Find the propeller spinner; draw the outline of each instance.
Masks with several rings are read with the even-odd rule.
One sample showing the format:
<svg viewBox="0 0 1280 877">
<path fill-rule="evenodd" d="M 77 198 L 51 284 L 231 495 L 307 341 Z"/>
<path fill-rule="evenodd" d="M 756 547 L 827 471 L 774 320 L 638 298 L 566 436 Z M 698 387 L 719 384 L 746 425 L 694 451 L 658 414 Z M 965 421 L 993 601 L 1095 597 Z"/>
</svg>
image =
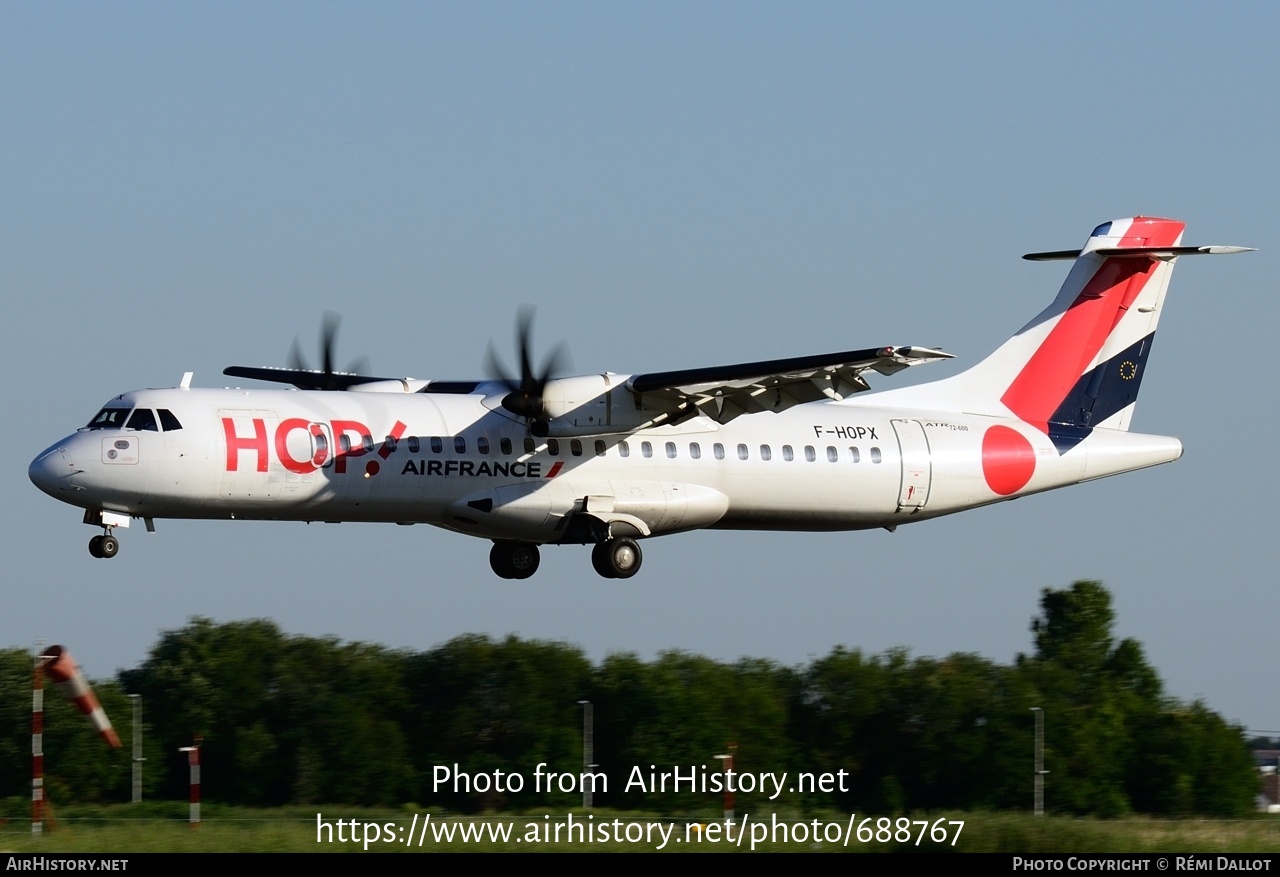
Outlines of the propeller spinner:
<svg viewBox="0 0 1280 877">
<path fill-rule="evenodd" d="M 567 346 L 562 342 L 556 345 L 547 356 L 540 371 L 533 366 L 531 337 L 534 308 L 527 305 L 520 308 L 517 319 L 516 342 L 520 365 L 520 371 L 518 379 L 509 372 L 497 355 L 491 342 L 487 350 L 485 368 L 491 378 L 504 384 L 508 390 L 501 402 L 503 409 L 528 420 L 531 433 L 537 436 L 545 436 L 549 429 L 549 417 L 544 405 L 545 390 L 549 381 L 569 367 Z"/>
</svg>

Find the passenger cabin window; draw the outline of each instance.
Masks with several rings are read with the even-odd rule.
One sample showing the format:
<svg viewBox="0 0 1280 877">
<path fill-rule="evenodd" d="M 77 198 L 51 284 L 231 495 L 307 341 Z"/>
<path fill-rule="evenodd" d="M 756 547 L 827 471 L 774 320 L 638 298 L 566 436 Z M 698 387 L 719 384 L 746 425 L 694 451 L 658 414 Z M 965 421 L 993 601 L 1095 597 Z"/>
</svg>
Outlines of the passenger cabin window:
<svg viewBox="0 0 1280 877">
<path fill-rule="evenodd" d="M 181 430 L 182 427 L 180 423 L 170 410 L 166 409 L 159 409 L 157 411 L 163 430 L 167 432 Z"/>
<path fill-rule="evenodd" d="M 701 455 L 701 451 L 699 443 L 695 442 L 691 442 L 689 448 L 690 457 L 695 460 L 700 459 Z"/>
<path fill-rule="evenodd" d="M 652 457 L 653 450 L 652 445 L 649 441 L 643 441 L 641 444 L 641 453 L 643 457 L 648 458 Z"/>
<path fill-rule="evenodd" d="M 737 447 L 737 454 L 739 459 L 744 461 L 749 459 L 749 452 L 747 444 L 739 444 Z"/>
<path fill-rule="evenodd" d="M 629 457 L 630 451 L 629 444 L 625 441 L 621 441 L 617 446 L 620 457 L 624 458 Z"/>
<path fill-rule="evenodd" d="M 784 445 L 782 448 L 782 454 L 784 461 L 791 462 L 794 458 L 794 454 L 792 446 L 788 445 Z"/>
<path fill-rule="evenodd" d="M 126 428 L 136 430 L 159 431 L 159 427 L 153 411 L 149 409 L 141 408 L 137 408 L 129 419 Z"/>
<path fill-rule="evenodd" d="M 407 439 L 407 446 L 410 453 L 416 454 L 420 452 L 420 442 L 419 438 L 415 436 L 412 436 Z"/>
<path fill-rule="evenodd" d="M 555 439 L 549 439 L 547 442 L 547 449 L 550 456 L 558 456 L 560 452 L 559 442 Z"/>
<path fill-rule="evenodd" d="M 767 461 L 771 460 L 771 447 L 767 444 L 762 444 L 760 447 L 760 455 L 762 460 Z"/>
<path fill-rule="evenodd" d="M 870 450 L 870 454 L 871 462 L 878 465 L 882 460 L 881 450 L 877 447 L 872 447 Z"/>
<path fill-rule="evenodd" d="M 456 436 L 454 439 L 454 448 L 456 453 L 461 454 L 465 454 L 466 452 L 467 446 L 465 437 L 461 436 Z"/>
<path fill-rule="evenodd" d="M 594 443 L 594 451 L 596 456 L 605 456 L 606 452 L 606 443 L 602 440 L 596 440 Z"/>
<path fill-rule="evenodd" d="M 804 452 L 806 461 L 811 462 L 816 461 L 816 449 L 812 446 L 805 446 Z"/>
<path fill-rule="evenodd" d="M 372 436 L 367 434 L 361 435 L 361 447 L 365 453 L 371 453 L 374 449 L 374 444 Z"/>
<path fill-rule="evenodd" d="M 87 425 L 87 429 L 119 429 L 123 427 L 131 408 L 103 408 Z"/>
<path fill-rule="evenodd" d="M 431 451 L 436 454 L 443 453 L 443 439 L 438 436 L 432 436 L 429 440 Z"/>
<path fill-rule="evenodd" d="M 384 446 L 388 453 L 394 453 L 398 445 L 398 440 L 392 435 L 388 435 L 385 437 Z"/>
<path fill-rule="evenodd" d="M 675 459 L 677 455 L 677 450 L 675 442 L 665 442 L 665 450 L 666 456 L 670 459 Z"/>
<path fill-rule="evenodd" d="M 855 464 L 860 462 L 860 450 L 856 447 L 849 447 L 849 453 L 850 461 Z"/>
<path fill-rule="evenodd" d="M 826 455 L 828 462 L 834 463 L 838 461 L 838 450 L 833 446 L 828 446 L 826 449 Z"/>
<path fill-rule="evenodd" d="M 477 451 L 481 454 L 489 454 L 490 450 L 490 446 L 489 439 L 484 436 L 479 436 L 476 441 Z"/>
<path fill-rule="evenodd" d="M 716 460 L 723 460 L 725 457 L 725 451 L 722 443 L 713 443 L 713 455 Z"/>
<path fill-rule="evenodd" d="M 536 446 L 533 438 L 529 437 L 525 437 L 523 441 L 524 452 L 531 454 L 535 452 Z"/>
<path fill-rule="evenodd" d="M 511 455 L 513 448 L 511 440 L 508 438 L 504 437 L 500 439 L 500 450 L 503 455 Z"/>
<path fill-rule="evenodd" d="M 573 456 L 581 456 L 583 451 L 581 440 L 573 439 L 570 444 L 570 451 Z"/>
</svg>

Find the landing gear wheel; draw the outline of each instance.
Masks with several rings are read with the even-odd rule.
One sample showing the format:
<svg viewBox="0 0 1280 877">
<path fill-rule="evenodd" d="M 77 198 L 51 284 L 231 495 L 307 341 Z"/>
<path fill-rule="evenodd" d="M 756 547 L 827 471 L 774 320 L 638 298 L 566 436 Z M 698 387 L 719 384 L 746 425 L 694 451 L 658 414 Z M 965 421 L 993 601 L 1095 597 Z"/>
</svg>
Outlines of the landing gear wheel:
<svg viewBox="0 0 1280 877">
<path fill-rule="evenodd" d="M 88 546 L 90 554 L 96 558 L 113 558 L 119 552 L 119 544 L 117 539 L 108 533 L 91 538 Z"/>
<path fill-rule="evenodd" d="M 611 539 L 597 544 L 592 553 L 592 565 L 598 573 L 607 578 L 630 578 L 639 571 L 642 561 L 642 553 L 637 541 L 625 537 Z"/>
<path fill-rule="evenodd" d="M 591 560 L 594 570 L 601 576 L 605 578 L 617 578 L 613 570 L 609 559 L 610 545 L 610 541 L 604 541 L 596 544 L 592 549 Z"/>
<path fill-rule="evenodd" d="M 535 573 L 540 563 L 540 553 L 537 545 L 531 543 L 508 541 L 495 542 L 490 554 L 490 566 L 496 574 L 505 579 L 527 579 Z"/>
</svg>

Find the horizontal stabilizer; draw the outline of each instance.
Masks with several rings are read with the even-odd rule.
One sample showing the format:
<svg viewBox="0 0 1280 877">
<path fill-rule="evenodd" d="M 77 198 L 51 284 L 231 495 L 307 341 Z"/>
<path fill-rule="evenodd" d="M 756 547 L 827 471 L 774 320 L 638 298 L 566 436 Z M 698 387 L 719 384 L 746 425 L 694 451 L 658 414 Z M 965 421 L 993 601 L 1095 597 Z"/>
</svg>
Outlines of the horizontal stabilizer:
<svg viewBox="0 0 1280 877">
<path fill-rule="evenodd" d="M 1117 258 L 1128 257 L 1142 257 L 1158 259 L 1169 259 L 1184 255 L 1211 254 L 1233 254 L 1254 251 L 1254 248 L 1235 246 L 1179 246 L 1175 247 L 1135 247 L 1101 248 L 1090 251 L 1100 256 Z M 1023 259 L 1033 261 L 1072 260 L 1083 254 L 1085 250 L 1066 250 L 1024 254 Z"/>
</svg>

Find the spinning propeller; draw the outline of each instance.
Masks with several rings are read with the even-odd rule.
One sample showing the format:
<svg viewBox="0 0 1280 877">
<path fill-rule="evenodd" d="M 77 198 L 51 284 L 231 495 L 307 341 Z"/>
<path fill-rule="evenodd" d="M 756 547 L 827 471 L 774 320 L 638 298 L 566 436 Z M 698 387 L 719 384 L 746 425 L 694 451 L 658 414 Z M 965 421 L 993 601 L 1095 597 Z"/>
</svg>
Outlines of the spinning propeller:
<svg viewBox="0 0 1280 877">
<path fill-rule="evenodd" d="M 527 305 L 520 308 L 517 319 L 516 342 L 520 363 L 519 378 L 514 377 L 506 368 L 490 343 L 486 355 L 485 368 L 491 378 L 504 384 L 508 390 L 501 403 L 504 409 L 529 421 L 530 431 L 536 436 L 546 436 L 549 426 L 549 417 L 544 405 L 544 396 L 547 385 L 557 375 L 569 367 L 567 346 L 562 342 L 554 347 L 545 359 L 541 370 L 535 370 L 531 354 L 532 346 L 531 337 L 534 308 Z"/>
<path fill-rule="evenodd" d="M 353 361 L 344 373 L 334 370 L 334 355 L 337 334 L 341 321 L 341 316 L 332 311 L 326 311 L 322 321 L 320 341 L 320 355 L 321 367 L 318 371 L 310 368 L 301 352 L 299 342 L 296 336 L 289 354 L 289 368 L 296 371 L 315 373 L 315 384 L 307 389 L 331 390 L 344 388 L 349 384 L 341 378 L 351 376 L 369 368 L 369 362 L 366 356 Z"/>
<path fill-rule="evenodd" d="M 296 336 L 290 351 L 288 368 L 254 368 L 234 366 L 224 369 L 224 374 L 280 383 L 288 383 L 305 390 L 345 390 L 355 385 L 379 381 L 385 379 L 357 374 L 363 370 L 368 370 L 369 364 L 367 357 L 362 357 L 352 362 L 347 372 L 334 370 L 334 355 L 337 334 L 341 318 L 336 312 L 326 311 L 322 321 L 320 341 L 320 369 L 312 369 L 305 360 Z"/>
</svg>

